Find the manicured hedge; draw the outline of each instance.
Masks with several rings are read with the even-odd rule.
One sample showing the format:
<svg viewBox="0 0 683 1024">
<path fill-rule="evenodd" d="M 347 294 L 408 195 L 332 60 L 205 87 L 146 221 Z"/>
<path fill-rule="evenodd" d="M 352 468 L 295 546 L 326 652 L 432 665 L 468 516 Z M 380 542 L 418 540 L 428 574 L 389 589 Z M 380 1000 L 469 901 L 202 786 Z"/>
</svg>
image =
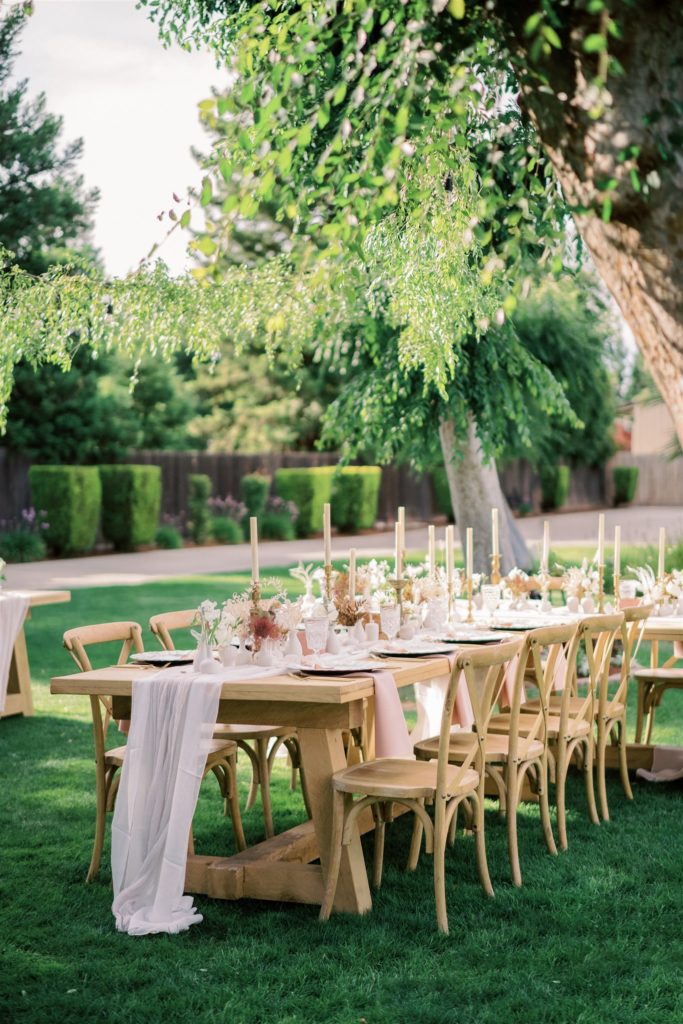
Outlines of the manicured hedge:
<svg viewBox="0 0 683 1024">
<path fill-rule="evenodd" d="M 634 499 L 638 481 L 639 473 L 639 468 L 635 466 L 623 466 L 613 468 L 614 498 L 614 504 L 618 505 L 631 503 Z"/>
<path fill-rule="evenodd" d="M 246 519 L 254 516 L 260 518 L 264 513 L 271 485 L 271 477 L 263 474 L 254 473 L 245 475 L 240 482 L 240 496 L 247 508 Z"/>
<path fill-rule="evenodd" d="M 58 554 L 81 553 L 92 549 L 96 541 L 100 517 L 102 492 L 100 477 L 97 467 L 69 466 L 49 466 L 37 465 L 30 468 L 29 475 L 34 507 L 45 511 L 49 527 L 45 532 L 44 538 L 49 546 Z"/>
<path fill-rule="evenodd" d="M 189 520 L 188 524 L 192 538 L 196 543 L 201 544 L 210 538 L 213 515 L 208 502 L 211 496 L 212 486 L 210 477 L 205 474 L 190 474 L 188 478 L 188 512 Z"/>
<path fill-rule="evenodd" d="M 333 524 L 342 530 L 353 531 L 373 528 L 377 515 L 381 477 L 381 468 L 374 466 L 347 466 L 338 471 L 333 483 L 331 512 Z"/>
<path fill-rule="evenodd" d="M 160 467 L 151 465 L 117 465 L 101 465 L 99 469 L 102 485 L 102 530 L 104 538 L 114 544 L 116 550 L 131 550 L 153 542 L 159 524 L 162 480 Z"/>
<path fill-rule="evenodd" d="M 241 524 L 234 519 L 228 516 L 214 516 L 211 522 L 211 531 L 215 541 L 221 544 L 238 544 L 244 541 L 244 533 Z"/>
<path fill-rule="evenodd" d="M 570 472 L 569 467 L 548 465 L 543 467 L 539 472 L 542 494 L 542 506 L 544 510 L 550 510 L 560 508 L 564 505 L 568 497 L 570 481 Z"/>
<path fill-rule="evenodd" d="M 322 532 L 323 524 L 323 504 L 331 501 L 333 482 L 337 467 L 331 466 L 306 468 L 287 468 L 275 470 L 275 492 L 279 497 L 295 503 L 299 510 L 299 516 L 296 523 L 298 536 L 302 537 Z"/>
</svg>

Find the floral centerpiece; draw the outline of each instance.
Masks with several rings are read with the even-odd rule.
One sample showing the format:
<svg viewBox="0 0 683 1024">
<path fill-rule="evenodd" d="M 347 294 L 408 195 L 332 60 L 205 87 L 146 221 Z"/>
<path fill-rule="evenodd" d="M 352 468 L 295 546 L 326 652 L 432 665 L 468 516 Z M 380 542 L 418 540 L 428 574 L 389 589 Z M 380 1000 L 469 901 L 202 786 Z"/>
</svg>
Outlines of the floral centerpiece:
<svg viewBox="0 0 683 1024">
<path fill-rule="evenodd" d="M 635 576 L 637 587 L 643 595 L 644 603 L 655 605 L 655 614 L 665 615 L 675 613 L 683 602 L 683 572 L 675 570 L 666 574 L 659 580 L 650 566 L 634 567 L 629 567 L 629 571 Z"/>
<path fill-rule="evenodd" d="M 510 571 L 502 580 L 506 597 L 510 599 L 512 609 L 524 607 L 529 591 L 529 576 L 525 571 L 518 567 L 514 567 Z"/>
<path fill-rule="evenodd" d="M 584 611 L 589 612 L 593 611 L 595 607 L 594 599 L 599 589 L 599 571 L 587 559 L 583 559 L 581 566 L 571 566 L 563 570 L 562 581 L 562 588 L 569 610 L 577 610 L 581 606 Z"/>
</svg>

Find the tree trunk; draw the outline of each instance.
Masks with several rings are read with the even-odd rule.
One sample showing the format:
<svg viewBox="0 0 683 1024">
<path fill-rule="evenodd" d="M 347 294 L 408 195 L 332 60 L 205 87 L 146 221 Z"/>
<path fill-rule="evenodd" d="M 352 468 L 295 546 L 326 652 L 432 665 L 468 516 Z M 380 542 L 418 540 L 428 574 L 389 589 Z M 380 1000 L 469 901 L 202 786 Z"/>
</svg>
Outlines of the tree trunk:
<svg viewBox="0 0 683 1024">
<path fill-rule="evenodd" d="M 474 421 L 470 418 L 468 434 L 465 438 L 457 437 L 453 420 L 444 420 L 440 426 L 440 439 L 453 507 L 463 549 L 465 551 L 467 527 L 473 527 L 474 551 L 474 571 L 490 575 L 491 531 L 491 510 L 496 506 L 499 510 L 499 527 L 502 574 L 506 573 L 514 566 L 526 569 L 531 566 L 531 557 L 502 492 L 496 467 L 493 461 L 485 463 L 480 443 L 476 433 Z"/>
<path fill-rule="evenodd" d="M 641 11 L 623 0 L 609 6 L 622 34 L 620 40 L 608 35 L 608 51 L 623 67 L 623 75 L 610 70 L 606 80 L 605 109 L 596 117 L 594 108 L 601 100 L 593 82 L 599 71 L 606 72 L 605 56 L 584 53 L 583 42 L 589 34 L 606 31 L 605 14 L 590 14 L 582 3 L 553 8 L 562 20 L 560 35 L 562 43 L 542 65 L 551 89 L 542 91 L 528 78 L 522 85 L 523 99 L 554 167 L 567 199 L 576 210 L 574 217 L 598 270 L 619 305 L 674 420 L 679 439 L 683 445 L 683 147 L 680 142 L 683 95 L 683 18 L 678 0 L 660 0 Z M 535 0 L 499 4 L 498 9 L 511 34 L 511 48 L 528 68 L 528 38 L 524 34 L 525 19 L 539 7 Z M 607 197 L 611 203 L 611 218 L 603 220 L 599 214 Z"/>
</svg>

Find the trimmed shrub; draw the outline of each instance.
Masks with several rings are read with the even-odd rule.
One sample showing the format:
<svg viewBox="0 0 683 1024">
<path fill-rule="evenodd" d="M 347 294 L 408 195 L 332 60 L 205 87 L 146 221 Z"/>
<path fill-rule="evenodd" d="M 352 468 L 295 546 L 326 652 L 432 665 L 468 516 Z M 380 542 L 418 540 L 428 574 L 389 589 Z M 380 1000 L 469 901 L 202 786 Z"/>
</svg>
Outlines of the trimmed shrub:
<svg viewBox="0 0 683 1024">
<path fill-rule="evenodd" d="M 189 518 L 188 525 L 192 539 L 198 544 L 203 543 L 211 537 L 212 512 L 209 503 L 212 487 L 210 476 L 203 474 L 190 474 L 188 478 L 188 514 Z"/>
<path fill-rule="evenodd" d="M 285 500 L 277 495 L 269 498 L 264 512 L 259 522 L 259 532 L 264 539 L 281 540 L 293 540 L 296 536 L 296 522 L 300 513 L 294 502 Z"/>
<path fill-rule="evenodd" d="M 96 466 L 53 466 L 35 465 L 29 469 L 29 478 L 35 506 L 45 511 L 49 525 L 45 532 L 45 539 L 49 547 L 59 554 L 87 552 L 92 549 L 96 541 L 100 517 L 102 489 L 99 471 Z"/>
<path fill-rule="evenodd" d="M 561 508 L 565 503 L 569 494 L 570 474 L 569 466 L 544 466 L 539 472 L 542 494 L 542 509 L 549 510 Z"/>
<path fill-rule="evenodd" d="M 452 523 L 455 519 L 451 499 L 449 484 L 445 467 L 438 467 L 432 471 L 436 509 L 439 513 L 447 517 L 448 521 Z"/>
<path fill-rule="evenodd" d="M 99 470 L 102 483 L 102 531 L 105 538 L 114 544 L 116 550 L 131 550 L 153 542 L 158 527 L 161 503 L 161 467 L 150 465 L 100 465 Z"/>
<path fill-rule="evenodd" d="M 333 482 L 331 511 L 333 524 L 341 530 L 352 531 L 373 528 L 377 515 L 381 477 L 381 468 L 374 466 L 347 466 L 340 469 Z"/>
<path fill-rule="evenodd" d="M 254 516 L 259 518 L 264 514 L 271 485 L 271 477 L 263 474 L 255 473 L 245 475 L 240 482 L 240 496 L 246 507 L 246 518 Z"/>
<path fill-rule="evenodd" d="M 336 466 L 321 466 L 306 468 L 290 468 L 278 469 L 275 474 L 275 489 L 277 496 L 294 503 L 300 512 L 297 522 L 297 536 L 303 537 L 322 532 L 324 503 L 331 501 L 332 489 Z"/>
<path fill-rule="evenodd" d="M 155 534 L 154 541 L 158 548 L 170 550 L 182 548 L 183 544 L 182 537 L 178 529 L 174 526 L 165 524 L 158 527 Z"/>
<path fill-rule="evenodd" d="M 225 544 L 235 544 L 244 542 L 244 534 L 241 524 L 234 519 L 228 516 L 214 516 L 211 523 L 211 531 L 215 540 L 220 543 Z"/>
<path fill-rule="evenodd" d="M 8 563 L 20 563 L 38 561 L 44 558 L 47 550 L 45 542 L 40 535 L 17 529 L 0 533 L 0 557 Z"/>
<path fill-rule="evenodd" d="M 639 468 L 635 466 L 621 466 L 613 468 L 614 500 L 615 506 L 618 505 L 631 503 L 635 496 L 639 475 Z"/>
</svg>

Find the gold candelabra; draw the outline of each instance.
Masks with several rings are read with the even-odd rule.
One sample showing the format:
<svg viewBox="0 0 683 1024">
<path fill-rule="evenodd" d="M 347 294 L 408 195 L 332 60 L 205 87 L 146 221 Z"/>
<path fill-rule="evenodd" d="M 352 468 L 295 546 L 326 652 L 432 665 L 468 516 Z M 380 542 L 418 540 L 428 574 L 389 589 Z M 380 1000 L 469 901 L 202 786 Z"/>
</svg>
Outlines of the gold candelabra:
<svg viewBox="0 0 683 1024">
<path fill-rule="evenodd" d="M 473 614 L 473 580 L 471 575 L 468 575 L 466 579 L 467 605 L 467 623 L 473 623 L 474 619 Z"/>
<path fill-rule="evenodd" d="M 604 579 L 605 567 L 604 563 L 598 564 L 598 610 L 601 614 L 604 610 L 604 603 L 605 605 L 604 596 Z"/>
<path fill-rule="evenodd" d="M 331 563 L 325 563 L 324 568 L 324 575 L 325 579 L 324 590 L 324 600 L 326 608 L 328 611 L 332 603 L 332 573 L 333 571 Z"/>
<path fill-rule="evenodd" d="M 499 553 L 493 553 L 490 558 L 491 564 L 491 574 L 490 576 L 491 584 L 495 585 L 499 585 L 501 581 L 501 557 Z"/>
<path fill-rule="evenodd" d="M 617 610 L 621 609 L 620 608 L 620 588 L 621 578 L 620 573 L 618 565 L 615 569 L 613 579 L 614 583 L 613 584 L 615 600 L 615 605 Z"/>
<path fill-rule="evenodd" d="M 402 592 L 408 582 L 408 580 L 404 578 L 394 578 L 387 581 L 391 587 L 396 591 L 396 601 L 399 611 L 399 621 L 402 626 L 403 624 L 403 603 Z"/>
<path fill-rule="evenodd" d="M 261 589 L 260 582 L 252 579 L 251 586 L 251 593 L 252 609 L 256 614 L 259 610 L 259 606 L 261 598 Z"/>
<path fill-rule="evenodd" d="M 540 574 L 542 602 L 542 608 L 544 611 L 548 609 L 549 604 L 549 600 L 548 596 L 549 592 L 549 587 L 550 575 L 547 568 L 542 568 Z"/>
</svg>

